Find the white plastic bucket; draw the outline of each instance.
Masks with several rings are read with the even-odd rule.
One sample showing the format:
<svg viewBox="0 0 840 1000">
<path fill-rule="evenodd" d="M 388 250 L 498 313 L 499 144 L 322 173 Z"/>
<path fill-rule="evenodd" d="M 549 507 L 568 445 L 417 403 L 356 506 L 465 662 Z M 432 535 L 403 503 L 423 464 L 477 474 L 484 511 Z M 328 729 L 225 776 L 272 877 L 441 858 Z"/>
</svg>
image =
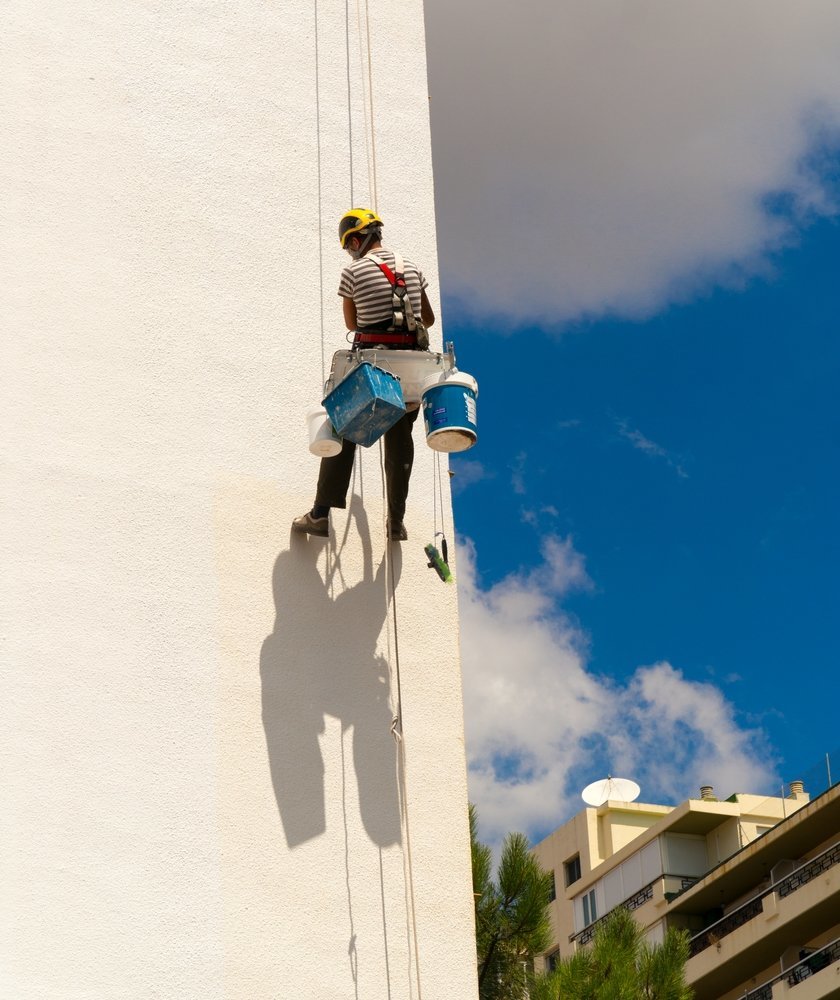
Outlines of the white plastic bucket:
<svg viewBox="0 0 840 1000">
<path fill-rule="evenodd" d="M 307 424 L 309 435 L 309 451 L 314 455 L 324 458 L 337 456 L 342 450 L 342 440 L 337 436 L 333 427 L 323 406 L 314 406 L 307 411 Z"/>
<path fill-rule="evenodd" d="M 471 448 L 477 441 L 477 425 L 476 402 L 478 388 L 476 380 L 469 374 L 453 370 L 447 374 L 431 376 L 425 380 L 422 397 L 424 420 L 427 442 L 432 449 L 443 452 L 460 452 Z"/>
</svg>

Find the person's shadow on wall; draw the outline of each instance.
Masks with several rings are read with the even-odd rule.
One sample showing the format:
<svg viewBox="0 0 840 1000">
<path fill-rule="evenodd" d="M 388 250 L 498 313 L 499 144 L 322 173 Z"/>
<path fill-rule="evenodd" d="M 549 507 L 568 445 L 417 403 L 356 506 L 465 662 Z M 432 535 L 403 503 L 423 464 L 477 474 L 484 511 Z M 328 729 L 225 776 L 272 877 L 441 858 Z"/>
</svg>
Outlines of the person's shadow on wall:
<svg viewBox="0 0 840 1000">
<path fill-rule="evenodd" d="M 343 590 L 341 552 L 330 553 L 326 584 L 316 568 L 316 558 L 327 542 L 293 534 L 290 548 L 280 553 L 274 565 L 273 588 L 276 613 L 274 629 L 262 645 L 260 663 L 263 720 L 273 787 L 288 847 L 293 848 L 326 832 L 324 766 L 318 738 L 325 728 L 324 717 L 328 714 L 341 720 L 342 732 L 353 726 L 353 755 L 363 828 L 380 849 L 400 842 L 400 822 L 396 764 L 396 745 L 391 732 L 392 712 L 389 702 L 389 674 L 387 661 L 375 651 L 388 611 L 385 557 L 374 574 L 370 535 L 365 511 L 359 498 L 354 496 L 349 509 L 348 526 L 355 519 L 363 549 L 363 580 Z M 400 567 L 398 546 L 391 546 L 391 566 L 395 586 Z M 346 766 L 342 742 L 342 767 Z"/>
</svg>

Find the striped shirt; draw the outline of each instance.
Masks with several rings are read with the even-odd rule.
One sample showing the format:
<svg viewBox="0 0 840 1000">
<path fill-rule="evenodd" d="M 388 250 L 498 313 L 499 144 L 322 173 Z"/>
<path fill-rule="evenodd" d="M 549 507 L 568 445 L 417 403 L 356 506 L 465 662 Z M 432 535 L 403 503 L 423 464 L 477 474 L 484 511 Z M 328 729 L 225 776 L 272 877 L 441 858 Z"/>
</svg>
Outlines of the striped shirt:
<svg viewBox="0 0 840 1000">
<path fill-rule="evenodd" d="M 353 262 L 342 271 L 338 292 L 339 296 L 352 299 L 357 307 L 357 328 L 376 326 L 384 329 L 391 325 L 393 314 L 391 284 L 386 276 L 374 261 L 365 256 Z M 421 291 L 429 286 L 420 269 L 409 260 L 403 259 L 407 292 L 416 319 L 420 323 L 421 313 Z M 379 257 L 393 270 L 395 263 L 395 254 L 383 246 L 369 252 Z"/>
</svg>

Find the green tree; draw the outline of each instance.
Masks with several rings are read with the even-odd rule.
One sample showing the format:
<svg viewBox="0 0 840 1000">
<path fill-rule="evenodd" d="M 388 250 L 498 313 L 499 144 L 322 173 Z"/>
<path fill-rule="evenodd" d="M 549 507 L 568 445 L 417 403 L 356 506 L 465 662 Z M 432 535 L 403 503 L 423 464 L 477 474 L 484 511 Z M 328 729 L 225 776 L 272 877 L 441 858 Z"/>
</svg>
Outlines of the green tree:
<svg viewBox="0 0 840 1000">
<path fill-rule="evenodd" d="M 470 826 L 476 926 L 479 993 L 481 1000 L 525 1000 L 534 982 L 533 957 L 546 949 L 552 939 L 548 912 L 552 875 L 542 870 L 531 852 L 527 838 L 521 833 L 511 833 L 504 839 L 496 881 L 492 878 L 492 850 L 478 841 L 476 811 L 470 806 Z"/>
<path fill-rule="evenodd" d="M 687 932 L 670 929 L 661 945 L 650 945 L 644 938 L 642 930 L 628 911 L 621 906 L 610 913 L 597 927 L 591 947 L 582 949 L 569 958 L 561 960 L 554 972 L 536 981 L 530 995 L 530 1000 L 690 1000 L 694 993 L 685 981 L 684 968 L 689 955 Z"/>
</svg>

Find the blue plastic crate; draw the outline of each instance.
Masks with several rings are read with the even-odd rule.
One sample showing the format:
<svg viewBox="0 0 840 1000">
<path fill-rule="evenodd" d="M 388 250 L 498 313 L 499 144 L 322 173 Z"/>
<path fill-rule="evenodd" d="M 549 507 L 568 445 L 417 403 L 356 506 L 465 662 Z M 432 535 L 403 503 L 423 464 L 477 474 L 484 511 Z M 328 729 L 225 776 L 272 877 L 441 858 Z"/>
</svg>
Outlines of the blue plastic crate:
<svg viewBox="0 0 840 1000">
<path fill-rule="evenodd" d="M 323 404 L 338 435 L 360 445 L 367 447 L 373 444 L 401 418 L 406 412 L 399 380 L 393 375 L 367 362 L 363 362 L 353 369 L 323 400 Z"/>
</svg>

